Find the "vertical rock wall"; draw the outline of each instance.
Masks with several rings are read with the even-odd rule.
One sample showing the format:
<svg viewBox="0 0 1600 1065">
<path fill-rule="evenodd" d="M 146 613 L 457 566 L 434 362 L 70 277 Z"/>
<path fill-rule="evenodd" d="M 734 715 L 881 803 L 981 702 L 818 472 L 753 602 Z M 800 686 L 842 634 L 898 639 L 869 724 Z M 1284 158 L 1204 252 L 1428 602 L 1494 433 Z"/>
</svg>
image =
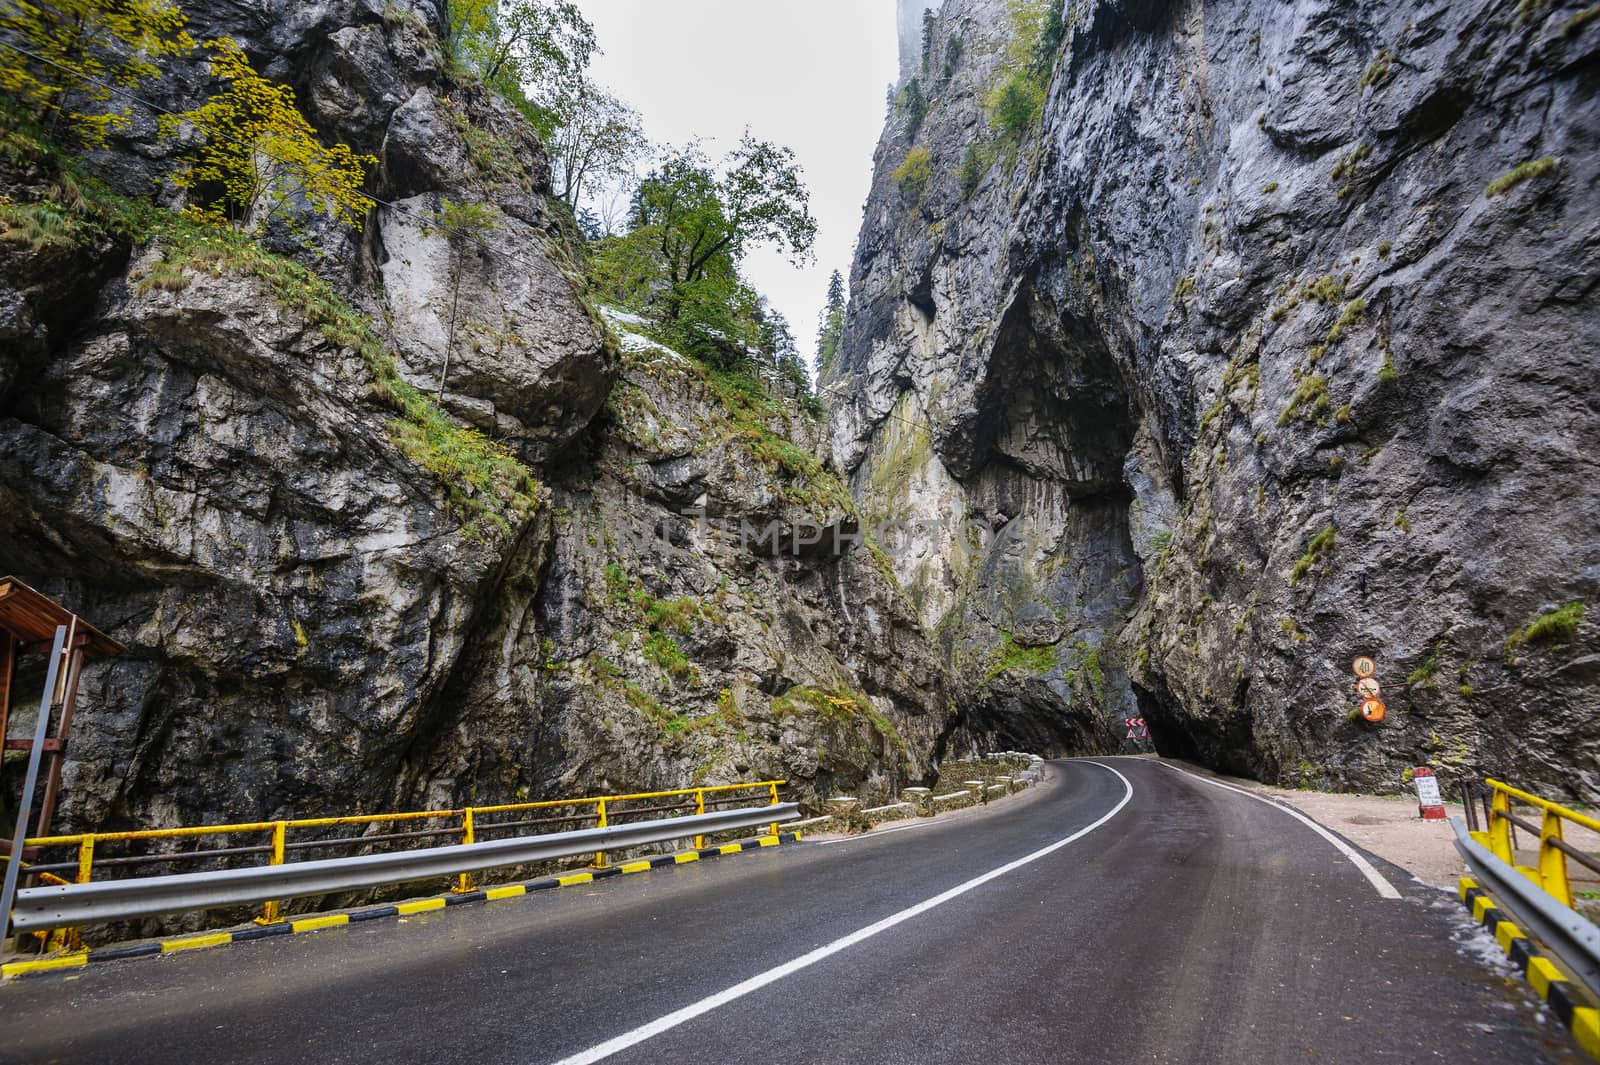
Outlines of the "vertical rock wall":
<svg viewBox="0 0 1600 1065">
<path fill-rule="evenodd" d="M 1398 787 L 1408 766 L 1431 764 L 1448 778 L 1490 771 L 1592 799 L 1600 787 L 1600 685 L 1594 639 L 1600 562 L 1595 292 L 1600 270 L 1596 85 L 1600 24 L 1582 4 L 1115 1 L 1072 4 L 1040 119 L 1014 144 L 991 130 L 984 97 L 1002 82 L 1008 5 L 1000 0 L 947 0 L 934 38 L 962 37 L 963 53 L 913 136 L 903 114 L 890 117 L 861 234 L 842 355 L 833 372 L 835 446 L 865 512 L 894 510 L 933 527 L 885 544 L 962 681 L 957 696 L 967 731 L 1081 751 L 1122 746 L 1128 716 L 1148 719 L 1156 748 L 1272 779 L 1362 788 Z M 1391 713 L 1378 728 L 1356 719 L 1349 660 L 1374 653 Z M 894 176 L 914 149 L 929 152 L 931 178 L 921 190 Z M 966 543 L 944 530 L 971 518 L 994 532 Z"/>
</svg>

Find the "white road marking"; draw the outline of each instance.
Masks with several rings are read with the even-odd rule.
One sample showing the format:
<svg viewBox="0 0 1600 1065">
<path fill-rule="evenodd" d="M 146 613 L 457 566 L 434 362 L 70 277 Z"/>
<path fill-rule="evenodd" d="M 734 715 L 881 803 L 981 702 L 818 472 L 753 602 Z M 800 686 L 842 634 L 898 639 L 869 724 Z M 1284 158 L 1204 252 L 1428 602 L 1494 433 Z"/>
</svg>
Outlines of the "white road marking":
<svg viewBox="0 0 1600 1065">
<path fill-rule="evenodd" d="M 1339 851 L 1361 872 L 1375 889 L 1380 897 L 1387 899 L 1401 899 L 1402 895 L 1366 858 L 1314 820 L 1292 807 L 1246 790 L 1183 769 L 1164 761 L 1159 764 L 1197 780 L 1240 794 L 1264 803 L 1286 813 L 1305 824 Z"/>
<path fill-rule="evenodd" d="M 1114 774 L 1124 783 L 1125 794 L 1113 808 L 1090 824 L 1064 838 L 798 957 L 630 1031 L 559 1061 L 554 1065 L 591 1065 L 745 996 L 877 935 L 1063 848 L 1101 827 L 1125 807 L 1134 794 L 1131 782 L 1117 770 L 1098 762 L 1089 762 Z"/>
</svg>

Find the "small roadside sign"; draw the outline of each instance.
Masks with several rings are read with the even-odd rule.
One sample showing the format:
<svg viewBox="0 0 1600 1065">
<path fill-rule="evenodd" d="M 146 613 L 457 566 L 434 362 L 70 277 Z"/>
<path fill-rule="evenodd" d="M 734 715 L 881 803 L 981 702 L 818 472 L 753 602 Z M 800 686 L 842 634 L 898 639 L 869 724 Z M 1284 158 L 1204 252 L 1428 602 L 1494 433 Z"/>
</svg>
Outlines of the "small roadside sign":
<svg viewBox="0 0 1600 1065">
<path fill-rule="evenodd" d="M 1375 677 L 1368 676 L 1360 679 L 1356 686 L 1358 693 L 1364 698 L 1376 699 L 1381 691 L 1380 685 Z"/>
<path fill-rule="evenodd" d="M 1381 722 L 1386 714 L 1386 706 L 1381 700 L 1374 698 L 1369 698 L 1362 701 L 1360 708 L 1361 715 L 1366 721 L 1374 723 Z"/>
<path fill-rule="evenodd" d="M 1355 658 L 1352 664 L 1352 669 L 1357 678 L 1367 678 L 1372 676 L 1376 669 L 1375 661 L 1369 656 L 1362 655 Z"/>
<path fill-rule="evenodd" d="M 1446 812 L 1437 778 L 1430 767 L 1418 767 L 1413 770 L 1413 780 L 1419 806 L 1419 814 L 1423 819 L 1434 820 L 1442 820 L 1446 818 Z"/>
</svg>

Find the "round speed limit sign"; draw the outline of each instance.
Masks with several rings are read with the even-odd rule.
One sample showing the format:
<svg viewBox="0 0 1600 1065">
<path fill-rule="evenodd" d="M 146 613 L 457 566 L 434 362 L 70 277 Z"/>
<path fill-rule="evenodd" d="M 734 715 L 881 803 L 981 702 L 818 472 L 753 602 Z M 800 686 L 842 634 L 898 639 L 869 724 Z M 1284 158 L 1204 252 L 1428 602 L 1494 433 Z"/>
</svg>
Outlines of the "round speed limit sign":
<svg viewBox="0 0 1600 1065">
<path fill-rule="evenodd" d="M 1360 678 L 1368 678 L 1374 674 L 1376 668 L 1374 660 L 1370 657 L 1364 655 L 1355 658 L 1352 664 L 1352 671 Z"/>
</svg>

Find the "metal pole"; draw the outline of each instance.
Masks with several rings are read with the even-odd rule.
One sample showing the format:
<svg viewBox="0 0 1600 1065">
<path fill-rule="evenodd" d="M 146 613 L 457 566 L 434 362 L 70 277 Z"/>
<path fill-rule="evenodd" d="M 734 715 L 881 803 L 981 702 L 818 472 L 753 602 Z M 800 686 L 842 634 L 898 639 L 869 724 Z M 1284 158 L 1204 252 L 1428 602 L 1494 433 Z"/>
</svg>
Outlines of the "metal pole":
<svg viewBox="0 0 1600 1065">
<path fill-rule="evenodd" d="M 23 848 L 52 707 L 67 637 L 67 626 L 57 626 L 27 770 L 19 805 L 12 846 L 8 858 L 3 888 L 0 892 L 0 932 L 9 924 L 21 866 Z"/>
</svg>

